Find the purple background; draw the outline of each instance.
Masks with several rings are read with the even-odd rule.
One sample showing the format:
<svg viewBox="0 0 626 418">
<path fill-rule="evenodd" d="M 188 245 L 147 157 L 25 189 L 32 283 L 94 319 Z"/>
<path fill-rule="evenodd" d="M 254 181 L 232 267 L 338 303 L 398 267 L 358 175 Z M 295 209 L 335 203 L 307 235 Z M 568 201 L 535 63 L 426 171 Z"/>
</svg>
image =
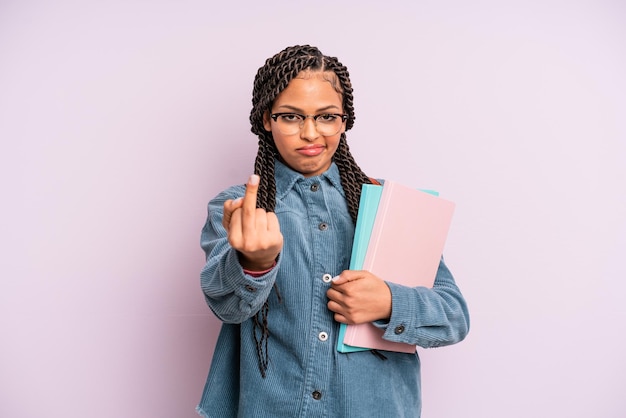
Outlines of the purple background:
<svg viewBox="0 0 626 418">
<path fill-rule="evenodd" d="M 198 283 L 203 256 L 198 244 L 207 201 L 225 186 L 246 181 L 257 149 L 247 121 L 254 74 L 265 59 L 289 44 L 310 43 L 341 59 L 351 70 L 358 121 L 348 137 L 354 155 L 368 174 L 438 191 L 458 204 L 445 256 L 470 304 L 473 330 L 460 346 L 422 351 L 424 417 L 623 417 L 625 413 L 626 337 L 625 280 L 626 226 L 626 6 L 620 1 L 316 1 L 213 2 L 205 1 L 4 1 L 0 2 L 0 188 L 2 195 L 0 230 L 0 416 L 14 418 L 48 417 L 133 418 L 139 417 L 192 418 L 205 379 L 219 325 L 205 305 Z"/>
</svg>

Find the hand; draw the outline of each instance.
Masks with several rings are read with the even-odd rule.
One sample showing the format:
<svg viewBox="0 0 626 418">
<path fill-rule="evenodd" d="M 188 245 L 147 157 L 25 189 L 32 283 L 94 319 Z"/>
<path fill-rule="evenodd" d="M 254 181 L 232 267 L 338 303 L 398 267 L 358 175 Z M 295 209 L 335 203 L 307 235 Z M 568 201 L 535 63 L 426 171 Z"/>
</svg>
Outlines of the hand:
<svg viewBox="0 0 626 418">
<path fill-rule="evenodd" d="M 275 214 L 256 207 L 259 175 L 251 175 L 247 184 L 244 197 L 235 200 L 229 199 L 224 204 L 224 214 L 222 223 L 228 234 L 228 240 L 231 246 L 239 252 L 242 267 L 249 270 L 260 271 L 271 268 L 282 248 L 283 240 L 278 220 Z"/>
<path fill-rule="evenodd" d="M 392 302 L 390 289 L 384 281 L 368 271 L 361 271 L 345 270 L 338 277 L 334 278 L 327 293 L 329 300 L 328 309 L 335 313 L 334 317 L 336 321 L 348 324 L 357 324 L 376 321 L 382 319 L 388 319 L 391 315 Z"/>
</svg>

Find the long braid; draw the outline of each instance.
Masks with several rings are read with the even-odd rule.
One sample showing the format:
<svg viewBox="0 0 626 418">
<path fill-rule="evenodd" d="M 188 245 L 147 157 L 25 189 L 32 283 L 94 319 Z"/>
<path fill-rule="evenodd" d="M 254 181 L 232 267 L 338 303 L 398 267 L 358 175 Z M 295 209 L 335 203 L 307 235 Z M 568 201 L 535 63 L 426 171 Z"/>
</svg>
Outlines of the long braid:
<svg viewBox="0 0 626 418">
<path fill-rule="evenodd" d="M 276 188 L 274 172 L 275 166 L 275 160 L 278 156 L 278 152 L 273 142 L 273 140 L 269 141 L 264 138 L 259 139 L 259 146 L 254 168 L 254 172 L 260 176 L 260 182 L 257 195 L 257 207 L 263 208 L 268 211 L 273 211 L 275 207 L 275 202 Z M 264 134 L 271 137 L 271 134 L 265 132 Z"/>
<path fill-rule="evenodd" d="M 258 136 L 258 151 L 254 165 L 254 172 L 260 176 L 260 180 L 257 197 L 257 207 L 273 212 L 276 204 L 275 162 L 280 157 L 271 133 L 265 130 L 263 117 L 270 112 L 275 99 L 288 85 L 291 81 L 304 71 L 332 72 L 335 76 L 328 80 L 342 97 L 343 111 L 348 117 L 346 121 L 346 130 L 352 129 L 355 118 L 353 100 L 353 91 L 347 68 L 334 57 L 325 56 L 315 47 L 305 45 L 289 47 L 268 59 L 256 74 L 253 87 L 252 107 L 250 115 L 251 131 Z M 350 214 L 354 222 L 356 221 L 362 184 L 371 182 L 368 176 L 359 168 L 349 150 L 346 139 L 346 134 L 342 132 L 339 146 L 333 158 L 339 169 L 341 181 Z M 268 347 L 269 332 L 268 325 L 269 304 L 267 300 L 253 319 L 254 324 L 253 331 L 261 374 L 264 379 L 269 364 Z M 280 302 L 280 295 L 275 284 L 275 291 Z"/>
<path fill-rule="evenodd" d="M 339 169 L 342 186 L 345 194 L 349 212 L 354 222 L 356 223 L 361 192 L 361 188 L 363 184 L 371 184 L 371 180 L 359 167 L 351 154 L 344 134 L 341 138 L 338 148 L 333 158 Z"/>
</svg>

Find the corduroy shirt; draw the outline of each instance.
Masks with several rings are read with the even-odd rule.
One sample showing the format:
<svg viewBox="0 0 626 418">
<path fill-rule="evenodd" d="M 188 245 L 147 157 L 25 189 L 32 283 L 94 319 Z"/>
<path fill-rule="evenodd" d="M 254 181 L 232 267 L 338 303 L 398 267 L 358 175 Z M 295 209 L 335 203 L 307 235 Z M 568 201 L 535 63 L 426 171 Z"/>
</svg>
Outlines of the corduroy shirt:
<svg viewBox="0 0 626 418">
<path fill-rule="evenodd" d="M 343 354 L 336 350 L 339 326 L 328 309 L 326 293 L 330 285 L 330 279 L 348 268 L 354 229 L 341 184 L 338 169 L 334 163 L 323 175 L 307 178 L 276 161 L 276 212 L 285 242 L 275 267 L 259 277 L 246 274 L 239 264 L 236 251 L 230 247 L 222 223 L 224 201 L 244 196 L 245 185 L 232 186 L 213 199 L 208 206 L 208 217 L 201 235 L 201 245 L 208 257 L 201 274 L 201 286 L 210 308 L 223 323 L 216 345 L 207 381 L 197 410 L 200 416 L 214 418 L 241 417 L 345 417 L 419 417 L 421 409 L 420 364 L 418 354 L 384 352 L 385 360 L 367 351 Z M 410 288 L 387 282 L 392 294 L 392 316 L 387 323 L 376 323 L 385 330 L 384 338 L 428 348 L 453 344 L 463 339 L 469 330 L 469 317 L 466 303 L 450 272 L 442 260 L 432 290 L 422 287 Z M 269 363 L 265 379 L 261 375 L 258 365 L 257 348 L 253 334 L 253 318 L 267 299 L 269 303 L 268 326 L 270 335 L 268 343 Z M 403 334 L 394 332 L 398 327 L 404 328 Z M 280 294 L 278 299 L 274 284 Z"/>
</svg>

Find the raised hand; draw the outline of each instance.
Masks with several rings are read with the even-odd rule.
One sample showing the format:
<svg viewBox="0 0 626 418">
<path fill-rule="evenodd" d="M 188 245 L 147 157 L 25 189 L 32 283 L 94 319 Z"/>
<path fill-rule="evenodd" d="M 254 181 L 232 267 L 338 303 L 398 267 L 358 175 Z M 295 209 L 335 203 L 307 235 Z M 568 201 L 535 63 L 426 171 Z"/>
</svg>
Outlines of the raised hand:
<svg viewBox="0 0 626 418">
<path fill-rule="evenodd" d="M 280 231 L 278 219 L 275 214 L 256 207 L 259 175 L 251 175 L 248 181 L 244 197 L 233 200 L 227 200 L 224 204 L 224 215 L 222 223 L 228 234 L 228 240 L 231 246 L 239 252 L 239 260 L 243 268 L 254 271 L 262 271 L 272 267 L 283 246 L 283 237 Z"/>
<path fill-rule="evenodd" d="M 336 321 L 348 324 L 358 324 L 383 319 L 387 319 L 391 316 L 392 302 L 390 289 L 384 281 L 368 271 L 345 270 L 331 282 L 331 287 L 327 292 L 329 310 L 335 313 L 334 317 Z"/>
</svg>

